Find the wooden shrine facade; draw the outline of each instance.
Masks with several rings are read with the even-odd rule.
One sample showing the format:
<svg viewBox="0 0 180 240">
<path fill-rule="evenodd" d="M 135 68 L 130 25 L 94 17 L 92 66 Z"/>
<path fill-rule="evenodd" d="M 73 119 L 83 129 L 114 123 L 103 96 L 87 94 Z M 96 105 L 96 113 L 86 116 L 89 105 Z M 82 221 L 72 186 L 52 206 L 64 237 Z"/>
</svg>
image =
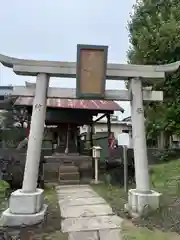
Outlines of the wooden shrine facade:
<svg viewBox="0 0 180 240">
<path fill-rule="evenodd" d="M 54 144 L 56 152 L 68 154 L 68 153 L 81 154 L 80 149 L 80 132 L 79 127 L 85 125 L 89 125 L 90 128 L 89 137 L 91 148 L 93 145 L 92 139 L 93 131 L 93 123 L 98 121 L 106 116 L 107 118 L 107 127 L 109 136 L 111 132 L 110 115 L 115 111 L 124 111 L 117 103 L 113 101 L 97 100 L 86 100 L 58 99 L 54 99 L 50 98 L 52 99 L 47 99 L 47 107 L 45 125 L 53 125 L 57 127 L 52 129 L 52 140 Z M 22 108 L 26 107 L 28 111 L 29 121 L 30 122 L 32 112 L 33 98 L 31 97 L 18 97 L 14 103 L 17 108 Z M 93 116 L 97 116 L 98 114 L 102 115 L 97 120 L 93 122 Z"/>
</svg>

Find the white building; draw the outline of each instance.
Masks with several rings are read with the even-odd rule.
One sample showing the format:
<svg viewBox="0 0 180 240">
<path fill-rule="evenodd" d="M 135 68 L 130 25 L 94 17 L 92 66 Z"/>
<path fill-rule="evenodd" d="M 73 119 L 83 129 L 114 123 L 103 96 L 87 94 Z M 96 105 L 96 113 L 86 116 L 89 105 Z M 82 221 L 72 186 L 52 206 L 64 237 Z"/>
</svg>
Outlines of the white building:
<svg viewBox="0 0 180 240">
<path fill-rule="evenodd" d="M 131 122 L 122 120 L 123 121 L 118 120 L 118 116 L 112 116 L 111 119 L 111 132 L 113 132 L 115 137 L 118 141 L 118 145 L 127 145 L 128 147 L 132 147 L 132 141 L 131 126 Z M 107 123 L 106 117 L 103 118 L 97 122 L 94 123 L 94 133 L 98 133 L 103 132 L 105 133 L 108 132 Z M 88 132 L 88 126 L 86 125 L 84 125 L 80 130 L 81 133 Z M 92 120 L 96 120 L 99 116 L 95 118 Z"/>
</svg>

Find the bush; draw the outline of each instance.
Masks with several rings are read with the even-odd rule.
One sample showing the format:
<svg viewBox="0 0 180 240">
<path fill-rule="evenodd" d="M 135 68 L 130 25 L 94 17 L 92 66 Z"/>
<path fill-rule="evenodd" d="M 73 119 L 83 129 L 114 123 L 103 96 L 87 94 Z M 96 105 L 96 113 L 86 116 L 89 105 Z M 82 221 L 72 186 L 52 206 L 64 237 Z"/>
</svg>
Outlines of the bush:
<svg viewBox="0 0 180 240">
<path fill-rule="evenodd" d="M 10 189 L 10 187 L 9 183 L 5 182 L 7 181 L 1 180 L 0 181 L 0 198 L 1 198 L 5 197 Z"/>
<path fill-rule="evenodd" d="M 10 129 L 0 129 L 0 139 L 2 147 L 11 148 L 17 147 L 18 143 L 23 139 L 24 139 L 26 135 L 25 130 L 24 128 L 18 128 L 14 127 Z"/>
<path fill-rule="evenodd" d="M 160 150 L 153 153 L 153 155 L 159 160 L 157 161 L 164 162 L 165 162 L 176 159 L 179 155 L 176 150 L 172 149 L 168 149 L 164 150 Z"/>
</svg>

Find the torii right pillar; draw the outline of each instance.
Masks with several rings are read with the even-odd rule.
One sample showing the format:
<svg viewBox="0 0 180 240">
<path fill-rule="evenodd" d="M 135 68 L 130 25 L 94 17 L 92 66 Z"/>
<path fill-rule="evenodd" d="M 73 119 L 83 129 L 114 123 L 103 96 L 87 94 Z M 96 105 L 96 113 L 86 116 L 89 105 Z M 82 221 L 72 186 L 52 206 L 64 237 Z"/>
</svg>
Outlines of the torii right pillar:
<svg viewBox="0 0 180 240">
<path fill-rule="evenodd" d="M 144 120 L 145 120 L 144 116 L 142 82 L 140 78 L 133 78 L 130 83 L 131 103 L 131 109 L 132 127 L 133 143 L 134 153 L 135 173 L 136 185 L 136 189 L 130 189 L 128 195 L 128 203 L 126 207 L 131 215 L 135 217 L 136 216 L 140 216 L 146 213 L 150 210 L 155 210 L 159 208 L 160 198 L 161 194 L 152 190 L 150 190 L 149 171 L 147 155 L 147 151 L 146 138 Z"/>
</svg>

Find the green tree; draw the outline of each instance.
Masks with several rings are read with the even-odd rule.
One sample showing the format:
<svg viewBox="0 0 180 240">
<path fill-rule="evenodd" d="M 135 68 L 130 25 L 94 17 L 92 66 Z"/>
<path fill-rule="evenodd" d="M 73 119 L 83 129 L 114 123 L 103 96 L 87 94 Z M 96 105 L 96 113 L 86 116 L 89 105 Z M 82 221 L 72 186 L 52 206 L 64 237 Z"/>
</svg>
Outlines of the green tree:
<svg viewBox="0 0 180 240">
<path fill-rule="evenodd" d="M 0 128 L 11 128 L 16 126 L 21 127 L 23 127 L 24 123 L 27 122 L 27 109 L 24 107 L 16 107 L 14 104 L 16 98 L 8 97 L 3 98 L 5 99 L 0 99 L 0 110 L 1 108 L 0 115 Z"/>
<path fill-rule="evenodd" d="M 24 108 L 19 109 L 14 107 L 11 108 L 13 109 L 10 109 L 1 113 L 1 119 L 2 119 L 1 123 L 1 127 L 8 128 L 19 127 L 23 128 L 25 123 L 27 122 L 27 110 Z"/>
<path fill-rule="evenodd" d="M 129 29 L 129 36 L 131 45 L 128 54 L 129 63 L 140 64 L 162 64 L 175 62 L 180 60 L 180 0 L 138 0 L 134 6 L 133 12 L 130 17 L 130 21 L 128 25 Z M 174 74 L 166 76 L 165 82 L 155 82 L 153 85 L 153 89 L 158 90 L 164 90 L 164 99 L 163 103 L 154 103 L 146 104 L 145 108 L 146 122 L 148 137 L 150 138 L 161 131 L 165 131 L 167 138 L 173 133 L 180 134 L 180 73 L 178 72 Z"/>
<path fill-rule="evenodd" d="M 27 109 L 25 108 L 19 108 L 14 106 L 14 99 L 10 97 L 3 99 L 0 100 L 0 108 L 2 109 L 0 112 L 0 145 L 3 147 L 16 147 L 19 142 L 25 137 L 25 132 L 23 127 L 25 122 L 27 122 Z"/>
</svg>

